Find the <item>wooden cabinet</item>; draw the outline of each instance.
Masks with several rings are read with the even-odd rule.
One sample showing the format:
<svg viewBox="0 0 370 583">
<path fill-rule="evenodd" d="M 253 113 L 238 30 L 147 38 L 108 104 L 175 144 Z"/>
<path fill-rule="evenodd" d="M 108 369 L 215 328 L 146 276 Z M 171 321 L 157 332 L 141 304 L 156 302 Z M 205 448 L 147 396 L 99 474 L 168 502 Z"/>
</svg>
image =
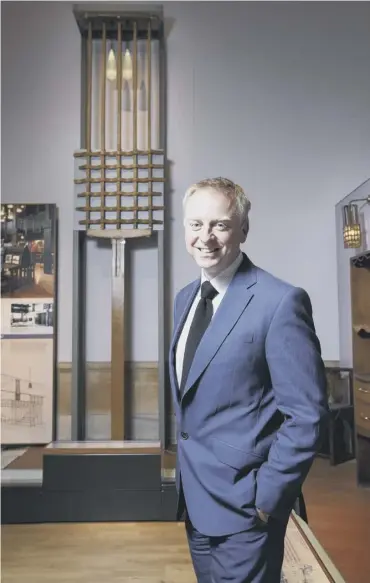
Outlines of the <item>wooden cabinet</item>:
<svg viewBox="0 0 370 583">
<path fill-rule="evenodd" d="M 370 251 L 366 251 L 352 258 L 350 263 L 351 283 L 352 338 L 353 360 L 353 383 L 355 415 L 357 475 L 359 485 L 370 486 Z"/>
</svg>

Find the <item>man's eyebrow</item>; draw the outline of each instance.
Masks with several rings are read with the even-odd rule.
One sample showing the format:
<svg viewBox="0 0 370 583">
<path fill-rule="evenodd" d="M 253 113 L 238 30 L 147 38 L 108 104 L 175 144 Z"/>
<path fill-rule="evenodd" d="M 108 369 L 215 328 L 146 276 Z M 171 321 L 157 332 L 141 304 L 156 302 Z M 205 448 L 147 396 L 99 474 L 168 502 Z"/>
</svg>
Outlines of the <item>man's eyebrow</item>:
<svg viewBox="0 0 370 583">
<path fill-rule="evenodd" d="M 231 224 L 232 220 L 231 218 L 216 218 L 218 219 L 214 219 L 210 220 L 210 223 L 213 224 L 219 223 L 219 222 Z M 192 221 L 203 222 L 203 219 L 200 219 L 194 216 L 190 217 L 187 217 L 186 220 L 188 221 Z"/>
</svg>

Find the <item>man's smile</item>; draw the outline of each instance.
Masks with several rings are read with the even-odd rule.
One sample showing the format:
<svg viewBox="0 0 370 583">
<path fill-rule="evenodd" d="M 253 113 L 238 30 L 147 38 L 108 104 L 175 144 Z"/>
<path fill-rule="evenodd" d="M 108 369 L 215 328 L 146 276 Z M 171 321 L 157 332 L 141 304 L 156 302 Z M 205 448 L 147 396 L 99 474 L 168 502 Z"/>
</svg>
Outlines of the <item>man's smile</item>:
<svg viewBox="0 0 370 583">
<path fill-rule="evenodd" d="M 203 253 L 210 254 L 214 253 L 220 250 L 220 248 L 208 249 L 209 248 L 197 247 L 196 248 Z"/>
</svg>

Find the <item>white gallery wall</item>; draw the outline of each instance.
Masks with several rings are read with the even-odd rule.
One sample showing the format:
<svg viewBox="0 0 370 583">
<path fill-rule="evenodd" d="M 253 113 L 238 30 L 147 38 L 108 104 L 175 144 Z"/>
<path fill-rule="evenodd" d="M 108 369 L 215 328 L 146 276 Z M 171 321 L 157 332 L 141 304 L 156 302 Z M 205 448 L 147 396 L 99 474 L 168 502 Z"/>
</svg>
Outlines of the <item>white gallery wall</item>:
<svg viewBox="0 0 370 583">
<path fill-rule="evenodd" d="M 170 278 L 171 297 L 199 273 L 184 249 L 180 200 L 188 184 L 203 177 L 224 175 L 237 181 L 249 192 L 252 201 L 251 228 L 245 249 L 255 263 L 310 292 L 318 331 L 325 360 L 339 360 L 339 312 L 338 308 L 335 204 L 370 176 L 370 37 L 368 29 L 370 4 L 362 2 L 163 2 L 167 36 L 167 155 L 171 164 Z M 7 2 L 2 4 L 2 168 L 2 200 L 25 202 L 56 202 L 60 212 L 59 300 L 59 361 L 71 361 L 72 301 L 73 152 L 80 146 L 80 38 L 70 2 Z M 139 242 L 130 255 L 130 324 L 132 343 L 127 356 L 134 360 L 157 361 L 157 255 L 155 247 Z M 91 241 L 88 249 L 87 360 L 110 361 L 110 246 Z"/>
<path fill-rule="evenodd" d="M 60 360 L 71 360 L 72 302 L 73 177 L 74 169 L 73 151 L 79 146 L 80 131 L 80 37 L 72 11 L 72 4 L 61 2 L 6 2 L 1 5 L 1 201 L 12 202 L 25 202 L 56 203 L 59 210 L 59 315 L 58 348 Z"/>
</svg>

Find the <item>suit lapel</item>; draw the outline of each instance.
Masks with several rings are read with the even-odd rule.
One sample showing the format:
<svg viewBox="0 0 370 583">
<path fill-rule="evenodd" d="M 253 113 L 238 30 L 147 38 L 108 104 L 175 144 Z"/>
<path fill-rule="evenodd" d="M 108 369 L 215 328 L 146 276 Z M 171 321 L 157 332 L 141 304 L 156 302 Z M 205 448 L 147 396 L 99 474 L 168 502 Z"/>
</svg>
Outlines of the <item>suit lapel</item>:
<svg viewBox="0 0 370 583">
<path fill-rule="evenodd" d="M 175 324 L 175 328 L 172 339 L 170 350 L 170 372 L 172 379 L 172 386 L 175 388 L 176 398 L 178 398 L 179 392 L 179 388 L 176 371 L 175 357 L 176 355 L 176 347 L 183 327 L 191 306 L 193 302 L 197 292 L 200 286 L 200 279 L 194 282 L 185 300 L 183 309 L 180 316 Z M 181 309 L 181 306 L 178 308 Z"/>
<path fill-rule="evenodd" d="M 244 255 L 242 264 L 232 280 L 225 295 L 199 345 L 189 372 L 183 396 L 183 398 L 198 379 L 210 362 L 250 302 L 254 294 L 253 287 L 257 279 L 255 267 L 246 256 Z M 197 285 L 195 291 L 191 296 L 183 315 L 182 322 L 187 314 L 198 287 Z M 181 322 L 177 330 L 177 339 L 181 328 Z"/>
</svg>

